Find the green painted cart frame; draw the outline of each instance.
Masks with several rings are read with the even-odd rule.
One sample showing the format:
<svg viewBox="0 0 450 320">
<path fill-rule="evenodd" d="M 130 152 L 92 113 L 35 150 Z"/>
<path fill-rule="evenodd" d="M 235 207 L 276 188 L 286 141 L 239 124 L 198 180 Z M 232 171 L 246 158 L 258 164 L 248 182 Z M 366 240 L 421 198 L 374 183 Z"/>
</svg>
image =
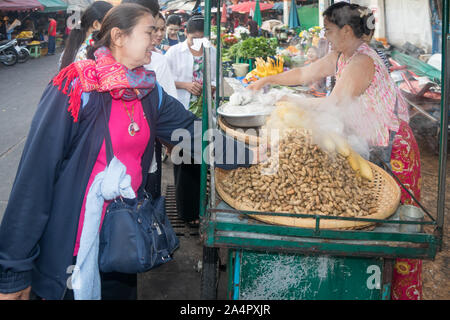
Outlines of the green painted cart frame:
<svg viewBox="0 0 450 320">
<path fill-rule="evenodd" d="M 377 258 L 384 259 L 385 267 L 382 281 L 387 284 L 392 268 L 394 259 L 405 258 L 433 260 L 438 252 L 442 250 L 442 245 L 445 203 L 445 185 L 448 135 L 449 85 L 448 47 L 450 43 L 449 26 L 449 0 L 443 0 L 443 30 L 442 44 L 444 59 L 442 59 L 442 88 L 438 194 L 436 218 L 428 214 L 428 221 L 416 222 L 322 216 L 265 212 L 259 214 L 316 218 L 316 228 L 311 229 L 263 224 L 245 216 L 256 212 L 238 211 L 225 206 L 223 202 L 217 204 L 215 192 L 207 192 L 207 174 L 210 170 L 210 190 L 215 191 L 214 164 L 207 165 L 203 158 L 201 168 L 201 194 L 200 213 L 201 225 L 200 229 L 203 242 L 203 261 L 201 295 L 203 299 L 217 299 L 218 273 L 218 249 L 224 248 L 236 253 L 247 249 L 256 252 L 287 253 L 323 256 Z M 217 92 L 215 101 L 212 101 L 209 70 L 210 64 L 209 50 L 205 50 L 205 76 L 203 89 L 206 94 L 203 104 L 202 130 L 204 134 L 211 128 L 217 128 L 213 115 L 221 100 L 221 52 L 219 43 L 217 50 Z M 375 222 L 385 228 L 368 231 L 351 231 L 325 230 L 318 228 L 322 219 L 331 219 Z M 400 233 L 391 227 L 400 224 L 415 224 L 430 225 L 434 227 L 432 233 Z M 210 37 L 211 9 L 211 0 L 205 0 L 205 37 Z M 202 150 L 205 155 L 211 137 L 202 140 Z M 221 0 L 217 6 L 217 21 L 220 21 Z M 383 292 L 383 298 L 387 297 L 389 293 Z M 231 257 L 228 263 L 232 263 Z"/>
</svg>

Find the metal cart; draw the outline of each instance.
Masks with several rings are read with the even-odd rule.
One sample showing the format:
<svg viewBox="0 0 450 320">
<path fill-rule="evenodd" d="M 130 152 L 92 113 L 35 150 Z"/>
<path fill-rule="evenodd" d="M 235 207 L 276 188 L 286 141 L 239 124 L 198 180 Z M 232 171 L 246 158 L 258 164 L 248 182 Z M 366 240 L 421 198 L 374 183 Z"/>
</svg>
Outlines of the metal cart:
<svg viewBox="0 0 450 320">
<path fill-rule="evenodd" d="M 243 212 L 232 209 L 224 202 L 216 198 L 215 186 L 214 163 L 208 167 L 203 159 L 201 174 L 201 236 L 204 244 L 201 295 L 202 299 L 216 299 L 219 273 L 218 254 L 219 249 L 228 249 L 227 269 L 228 273 L 228 299 L 390 299 L 393 266 L 396 258 L 427 259 L 434 259 L 442 244 L 444 217 L 448 122 L 449 89 L 448 48 L 450 41 L 448 31 L 449 0 L 444 0 L 443 39 L 443 51 L 445 55 L 442 71 L 442 97 L 439 166 L 439 192 L 436 218 L 430 215 L 421 222 L 398 221 L 391 219 L 384 220 L 261 212 L 256 213 L 259 214 L 315 218 L 317 227 L 311 229 L 263 224 L 246 216 L 256 212 Z M 205 69 L 203 116 L 203 133 L 209 128 L 216 128 L 215 113 L 221 99 L 220 44 L 217 49 L 217 94 L 214 102 L 211 98 L 209 67 L 209 50 L 205 50 Z M 356 231 L 324 230 L 319 227 L 321 219 L 331 219 L 376 222 L 378 227 L 371 231 Z M 433 232 L 399 233 L 398 226 L 402 224 L 418 224 L 432 226 Z M 211 1 L 205 0 L 205 37 L 210 36 Z M 204 153 L 209 141 L 202 141 L 202 146 Z M 221 4 L 219 0 L 217 13 L 219 22 Z M 210 170 L 209 193 L 207 174 Z"/>
</svg>

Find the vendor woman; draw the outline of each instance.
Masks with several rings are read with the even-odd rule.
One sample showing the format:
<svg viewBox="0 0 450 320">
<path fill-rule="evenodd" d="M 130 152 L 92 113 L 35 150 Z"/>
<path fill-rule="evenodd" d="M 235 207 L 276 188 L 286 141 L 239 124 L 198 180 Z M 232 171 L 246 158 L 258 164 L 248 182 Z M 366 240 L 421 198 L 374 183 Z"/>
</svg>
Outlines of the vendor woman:
<svg viewBox="0 0 450 320">
<path fill-rule="evenodd" d="M 299 99 L 295 101 L 299 106 L 314 107 L 328 101 L 339 105 L 350 99 L 359 99 L 361 115 L 370 113 L 380 124 L 372 129 L 361 127 L 359 133 L 370 137 L 371 158 L 375 151 L 391 165 L 393 171 L 400 180 L 412 193 L 419 201 L 420 197 L 420 166 L 419 149 L 410 127 L 407 105 L 399 90 L 390 76 L 386 67 L 375 51 L 364 42 L 364 37 L 370 34 L 373 30 L 373 23 L 369 18 L 372 14 L 367 8 L 354 4 L 340 2 L 329 7 L 324 13 L 325 36 L 332 44 L 332 52 L 326 56 L 311 64 L 302 68 L 297 68 L 284 73 L 263 78 L 249 86 L 250 89 L 258 90 L 269 84 L 286 85 L 306 85 L 328 76 L 336 76 L 336 85 L 328 98 L 317 98 Z M 422 293 L 421 274 L 422 264 L 421 260 L 398 259 L 395 265 L 392 287 L 392 299 L 421 299 Z M 407 204 L 415 204 L 406 192 L 401 188 L 402 192 L 401 201 Z"/>
</svg>

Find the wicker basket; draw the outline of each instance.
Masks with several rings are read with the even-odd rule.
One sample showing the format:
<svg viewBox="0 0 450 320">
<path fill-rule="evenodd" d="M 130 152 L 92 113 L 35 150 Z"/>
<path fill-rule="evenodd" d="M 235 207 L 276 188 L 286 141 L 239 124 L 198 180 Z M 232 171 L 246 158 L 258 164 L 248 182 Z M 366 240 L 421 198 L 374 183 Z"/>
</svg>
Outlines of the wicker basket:
<svg viewBox="0 0 450 320">
<path fill-rule="evenodd" d="M 400 189 L 395 180 L 389 174 L 379 167 L 372 163 L 370 164 L 374 174 L 374 184 L 373 191 L 375 195 L 377 206 L 377 213 L 363 217 L 369 219 L 386 219 L 395 213 L 399 203 L 401 194 Z M 264 215 L 249 215 L 253 218 L 271 224 L 308 228 L 316 228 L 316 218 L 297 218 L 280 216 Z M 216 189 L 221 198 L 232 207 L 237 210 L 255 212 L 254 206 L 249 206 L 237 201 L 223 190 L 221 183 L 230 172 L 216 168 Z M 355 221 L 320 219 L 320 229 L 344 229 L 348 230 L 355 229 L 361 229 L 373 226 L 376 223 L 370 222 L 359 222 Z M 307 211 L 303 214 L 309 214 Z"/>
<path fill-rule="evenodd" d="M 249 134 L 248 132 L 254 131 L 252 130 L 247 130 L 243 132 L 242 129 L 244 128 L 239 128 L 232 126 L 229 124 L 227 122 L 223 117 L 219 116 L 218 119 L 218 124 L 219 126 L 227 135 L 232 137 L 240 141 L 252 146 L 256 146 L 260 144 L 261 138 L 259 135 L 259 129 L 255 128 L 256 135 Z"/>
<path fill-rule="evenodd" d="M 265 128 L 261 127 L 257 128 L 244 128 L 235 127 L 229 124 L 221 115 L 218 119 L 218 124 L 221 129 L 225 132 L 225 134 L 238 140 L 248 145 L 253 146 L 257 146 L 262 143 L 269 143 L 270 145 L 271 137 L 269 133 L 267 136 L 262 135 Z M 296 134 L 305 136 L 308 139 L 309 143 L 312 143 L 312 133 L 311 129 L 301 128 L 285 128 L 283 132 L 279 132 L 282 134 L 286 133 L 287 131 L 294 130 Z M 253 129 L 249 131 L 248 129 Z"/>
</svg>

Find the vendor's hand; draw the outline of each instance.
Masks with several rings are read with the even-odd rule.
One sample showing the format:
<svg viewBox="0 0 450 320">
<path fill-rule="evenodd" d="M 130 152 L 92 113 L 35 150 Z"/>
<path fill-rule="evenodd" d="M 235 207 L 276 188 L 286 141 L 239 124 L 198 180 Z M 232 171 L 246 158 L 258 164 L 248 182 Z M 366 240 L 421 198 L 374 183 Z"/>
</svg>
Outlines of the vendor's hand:
<svg viewBox="0 0 450 320">
<path fill-rule="evenodd" d="M 200 83 L 196 82 L 192 82 L 190 83 L 186 83 L 185 88 L 187 91 L 196 96 L 200 96 L 202 93 L 203 86 Z"/>
<path fill-rule="evenodd" d="M 253 83 L 248 86 L 247 85 L 247 89 L 253 90 L 256 91 L 261 90 L 264 86 L 268 84 L 267 78 L 262 78 Z"/>
<path fill-rule="evenodd" d="M 31 288 L 31 286 L 30 286 L 25 289 L 14 293 L 12 293 L 4 294 L 0 293 L 0 300 L 29 300 Z"/>
</svg>

